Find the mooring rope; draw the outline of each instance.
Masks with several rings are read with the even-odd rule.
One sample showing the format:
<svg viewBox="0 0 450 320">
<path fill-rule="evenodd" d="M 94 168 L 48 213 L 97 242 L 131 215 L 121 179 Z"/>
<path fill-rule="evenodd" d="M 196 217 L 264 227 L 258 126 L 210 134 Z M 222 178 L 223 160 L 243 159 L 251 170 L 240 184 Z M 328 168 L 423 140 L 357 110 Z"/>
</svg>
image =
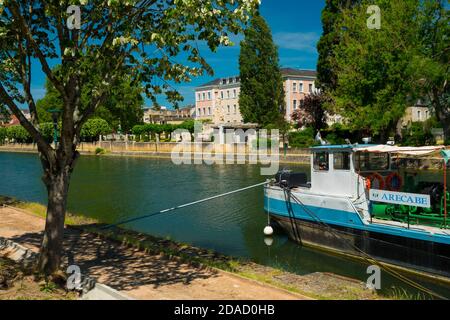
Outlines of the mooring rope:
<svg viewBox="0 0 450 320">
<path fill-rule="evenodd" d="M 139 220 L 148 218 L 167 213 L 174 211 L 194 205 L 202 203 L 223 197 L 241 192 L 258 187 L 269 184 L 271 181 L 266 181 L 261 183 L 260 183 L 246 187 L 231 191 L 217 195 L 209 197 L 199 200 L 180 205 L 148 214 L 120 221 L 116 223 L 107 225 L 102 227 L 101 229 L 106 229 L 121 225 Z"/>
<path fill-rule="evenodd" d="M 346 239 L 342 237 L 333 230 L 334 229 L 324 222 L 313 212 L 300 200 L 294 195 L 293 195 L 289 189 L 290 196 L 293 200 L 303 207 L 306 213 L 307 213 L 314 219 L 318 222 L 326 227 L 327 231 L 339 240 L 342 240 L 343 242 L 362 254 L 363 259 L 370 263 L 375 263 L 380 266 L 388 273 L 402 281 L 417 289 L 430 295 L 438 298 L 444 300 L 448 300 L 448 298 L 441 295 L 429 289 L 414 281 L 399 273 L 365 252 L 356 246 Z"/>
</svg>

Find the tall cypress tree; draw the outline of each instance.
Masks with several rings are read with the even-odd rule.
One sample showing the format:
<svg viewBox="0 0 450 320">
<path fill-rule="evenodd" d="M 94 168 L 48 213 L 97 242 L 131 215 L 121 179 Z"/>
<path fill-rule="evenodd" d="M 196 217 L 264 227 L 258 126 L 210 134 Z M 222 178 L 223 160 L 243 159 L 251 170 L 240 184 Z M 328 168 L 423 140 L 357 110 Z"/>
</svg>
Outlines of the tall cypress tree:
<svg viewBox="0 0 450 320">
<path fill-rule="evenodd" d="M 245 122 L 257 123 L 265 127 L 269 126 L 274 127 L 278 127 L 282 126 L 284 120 L 285 108 L 283 82 L 279 65 L 278 50 L 273 41 L 271 31 L 265 20 L 258 13 L 253 16 L 249 26 L 245 32 L 245 38 L 241 43 L 241 48 L 239 61 L 240 65 L 241 89 L 239 100 L 240 110 Z"/>
<path fill-rule="evenodd" d="M 323 33 L 317 45 L 318 52 L 317 75 L 316 85 L 324 91 L 333 90 L 336 86 L 336 72 L 333 68 L 331 60 L 334 58 L 333 47 L 339 44 L 340 40 L 340 31 L 337 26 L 342 14 L 342 9 L 351 7 L 361 2 L 361 0 L 326 0 L 326 4 L 322 12 L 322 21 Z"/>
</svg>

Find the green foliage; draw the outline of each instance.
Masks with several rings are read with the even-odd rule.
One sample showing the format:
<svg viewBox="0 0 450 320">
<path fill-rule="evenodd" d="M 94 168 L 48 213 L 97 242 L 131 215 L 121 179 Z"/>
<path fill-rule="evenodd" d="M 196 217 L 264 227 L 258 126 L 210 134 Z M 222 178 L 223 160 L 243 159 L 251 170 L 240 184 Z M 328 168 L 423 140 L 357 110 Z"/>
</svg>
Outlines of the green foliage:
<svg viewBox="0 0 450 320">
<path fill-rule="evenodd" d="M 104 120 L 99 118 L 92 118 L 94 119 L 89 119 L 83 126 L 81 130 L 81 139 L 85 141 L 96 141 L 98 140 L 100 135 L 105 135 L 109 134 L 113 131 L 112 130 L 108 123 Z"/>
<path fill-rule="evenodd" d="M 194 78 L 206 74 L 212 75 L 213 71 L 198 49 L 198 43 L 205 44 L 212 52 L 221 46 L 232 46 L 229 34 L 239 34 L 259 4 L 259 0 L 242 0 L 168 1 L 164 0 L 146 1 L 119 1 L 93 0 L 83 5 L 81 12 L 82 30 L 69 31 L 63 23 L 71 15 L 67 13 L 67 3 L 59 2 L 2 0 L 2 10 L 0 14 L 0 76 L 2 80 L 0 105 L 2 110 L 8 100 L 8 106 L 26 103 L 34 114 L 33 101 L 27 98 L 23 87 L 33 87 L 31 73 L 31 61 L 39 60 L 48 79 L 47 96 L 39 102 L 37 109 L 43 123 L 51 120 L 45 110 L 56 108 L 76 110 L 70 112 L 82 125 L 91 115 L 103 117 L 115 130 L 121 124 L 123 132 L 130 129 L 141 119 L 142 93 L 157 104 L 156 97 L 163 94 L 176 106 L 183 98 L 174 88 L 174 84 L 189 82 Z M 60 65 L 51 71 L 50 67 L 55 60 L 60 61 Z M 77 130 L 65 130 L 64 134 L 77 134 Z M 66 117 L 67 124 L 75 122 Z M 70 138 L 61 141 L 77 141 Z"/>
<path fill-rule="evenodd" d="M 289 145 L 292 147 L 299 148 L 307 148 L 312 146 L 315 144 L 314 133 L 314 129 L 310 127 L 309 127 L 300 131 L 290 132 L 288 136 L 289 141 Z"/>
<path fill-rule="evenodd" d="M 192 134 L 193 134 L 195 129 L 195 125 L 196 121 L 194 120 L 187 120 L 178 126 L 179 129 L 184 129 L 188 131 Z"/>
<path fill-rule="evenodd" d="M 405 146 L 417 146 L 434 145 L 435 141 L 434 137 L 431 132 L 431 129 L 422 122 L 414 122 L 407 128 L 402 131 L 402 136 L 403 138 L 401 144 Z"/>
<path fill-rule="evenodd" d="M 7 129 L 3 127 L 0 127 L 0 144 L 6 143 L 5 142 L 6 137 L 7 139 Z"/>
<path fill-rule="evenodd" d="M 365 129 L 376 135 L 380 135 L 382 140 L 395 129 L 398 121 L 404 114 L 406 107 L 414 103 L 416 98 L 413 94 L 412 85 L 414 79 L 410 63 L 414 55 L 415 43 L 417 39 L 417 26 L 415 21 L 418 0 L 374 1 L 381 8 L 382 16 L 382 26 L 380 30 L 366 28 L 368 16 L 366 12 L 367 7 L 375 3 L 367 0 L 352 8 L 343 10 L 338 26 L 343 30 L 339 44 L 334 47 L 333 67 L 337 74 L 337 83 L 336 88 L 332 93 L 338 113 L 349 119 L 348 124 L 352 130 Z"/>
<path fill-rule="evenodd" d="M 241 84 L 241 89 L 239 97 L 239 104 L 241 112 L 245 122 L 257 123 L 265 127 L 270 124 L 282 124 L 285 106 L 283 84 L 282 76 L 279 67 L 278 50 L 273 41 L 271 31 L 264 18 L 257 14 L 251 20 L 250 26 L 245 32 L 245 38 L 241 43 L 241 48 L 239 60 Z"/>
<path fill-rule="evenodd" d="M 415 57 L 411 63 L 416 75 L 415 89 L 423 96 L 428 104 L 443 126 L 446 137 L 450 137 L 450 110 L 448 107 L 450 104 L 450 84 L 449 86 L 450 72 L 449 64 L 450 58 L 450 49 L 449 45 L 450 33 L 450 12 L 448 9 L 448 1 L 444 0 L 426 0 L 421 2 L 418 11 L 418 17 L 419 29 L 417 43 L 418 46 Z"/>
<path fill-rule="evenodd" d="M 47 122 L 45 123 L 41 123 L 39 126 L 39 130 L 43 136 L 46 141 L 50 143 L 53 142 L 54 138 L 54 127 L 53 122 Z M 57 128 L 61 128 L 61 123 L 59 123 Z M 59 131 L 58 134 L 59 135 L 60 135 Z"/>
<path fill-rule="evenodd" d="M 340 31 L 338 27 L 338 23 L 342 17 L 342 8 L 349 8 L 361 1 L 359 0 L 326 0 L 325 6 L 322 12 L 321 18 L 323 31 L 322 35 L 317 45 L 318 54 L 319 54 L 317 66 L 317 75 L 316 86 L 324 91 L 327 91 L 335 89 L 337 81 L 337 73 L 333 63 L 334 55 L 333 47 L 339 44 L 340 40 Z"/>
<path fill-rule="evenodd" d="M 100 148 L 96 148 L 95 150 L 95 154 L 98 155 L 102 155 L 106 153 L 106 150 L 102 148 L 98 147 Z"/>
<path fill-rule="evenodd" d="M 32 139 L 28 132 L 21 126 L 19 125 L 15 125 L 17 126 L 13 126 L 7 127 L 6 132 L 7 138 L 12 141 L 14 141 L 17 143 L 31 143 Z"/>
<path fill-rule="evenodd" d="M 363 130 L 368 134 L 377 136 L 382 140 L 394 133 L 398 121 L 404 114 L 405 108 L 412 105 L 420 98 L 426 98 L 447 133 L 450 126 L 450 112 L 447 107 L 450 102 L 450 90 L 448 85 L 450 53 L 448 49 L 448 41 L 450 34 L 449 12 L 445 7 L 445 0 L 397 0 L 387 1 L 357 0 L 353 1 L 337 0 L 327 0 L 322 16 L 324 32 L 318 44 L 319 55 L 317 84 L 333 99 L 327 103 L 327 108 L 344 116 L 352 130 Z M 366 12 L 368 5 L 378 5 L 381 10 L 381 29 L 369 29 L 366 25 L 369 16 Z"/>
</svg>

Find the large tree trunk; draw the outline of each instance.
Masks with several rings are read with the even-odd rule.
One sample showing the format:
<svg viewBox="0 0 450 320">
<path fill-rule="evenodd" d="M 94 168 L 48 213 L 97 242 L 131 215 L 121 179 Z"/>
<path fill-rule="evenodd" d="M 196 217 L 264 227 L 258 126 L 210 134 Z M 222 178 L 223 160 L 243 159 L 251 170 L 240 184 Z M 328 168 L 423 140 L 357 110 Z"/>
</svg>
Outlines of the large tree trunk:
<svg viewBox="0 0 450 320">
<path fill-rule="evenodd" d="M 55 166 L 59 169 L 53 170 L 51 174 L 47 169 L 43 179 L 48 191 L 48 203 L 45 230 L 40 252 L 39 267 L 39 271 L 48 276 L 56 272 L 60 267 L 63 248 L 64 225 L 66 212 L 66 208 L 69 185 L 71 171 L 70 166 L 66 166 L 59 168 Z"/>
</svg>

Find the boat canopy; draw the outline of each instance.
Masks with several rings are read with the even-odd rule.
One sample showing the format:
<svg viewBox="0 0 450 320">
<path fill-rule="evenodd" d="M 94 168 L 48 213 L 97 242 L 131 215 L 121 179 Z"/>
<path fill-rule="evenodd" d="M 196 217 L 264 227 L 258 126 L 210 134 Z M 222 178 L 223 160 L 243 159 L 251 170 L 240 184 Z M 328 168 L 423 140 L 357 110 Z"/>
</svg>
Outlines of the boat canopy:
<svg viewBox="0 0 450 320">
<path fill-rule="evenodd" d="M 416 156 L 426 155 L 445 150 L 445 146 L 434 146 L 412 147 L 406 146 L 402 147 L 386 145 L 375 145 L 371 144 L 361 145 L 352 145 L 348 144 L 346 145 L 324 145 L 311 148 L 314 151 L 323 151 L 330 150 L 328 151 L 336 150 L 336 151 L 345 149 L 355 152 L 385 153 L 390 153 L 407 155 Z"/>
<path fill-rule="evenodd" d="M 446 148 L 443 146 L 434 146 L 412 147 L 407 146 L 403 147 L 384 145 L 376 145 L 374 146 L 358 146 L 353 148 L 354 151 L 364 152 L 381 153 L 391 153 L 407 155 L 416 156 L 431 154 L 442 150 Z"/>
</svg>

